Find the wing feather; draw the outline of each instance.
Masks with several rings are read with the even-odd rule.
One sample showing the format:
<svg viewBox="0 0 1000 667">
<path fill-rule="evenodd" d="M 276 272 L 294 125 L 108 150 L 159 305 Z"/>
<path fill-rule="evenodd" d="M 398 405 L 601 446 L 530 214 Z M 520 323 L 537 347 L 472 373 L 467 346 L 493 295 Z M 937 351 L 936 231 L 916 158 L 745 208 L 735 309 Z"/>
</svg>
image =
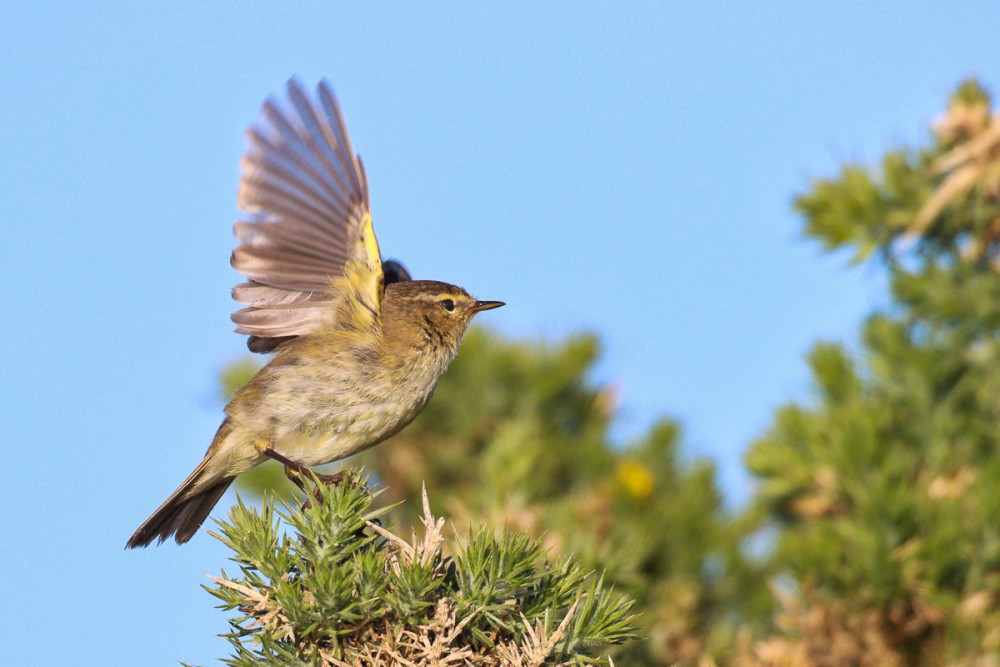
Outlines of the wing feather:
<svg viewBox="0 0 1000 667">
<path fill-rule="evenodd" d="M 251 282 L 245 282 L 233 287 L 232 296 L 234 300 L 248 306 L 257 306 L 266 305 L 272 308 L 293 307 L 327 299 L 325 292 L 308 292 L 284 290 L 266 286 Z"/>
<path fill-rule="evenodd" d="M 305 226 L 277 221 L 262 221 L 257 223 L 237 222 L 234 227 L 237 238 L 245 243 L 248 248 L 264 248 L 272 246 L 296 251 L 307 257 L 323 260 L 331 258 L 342 263 L 347 261 L 348 257 L 323 249 L 333 244 L 330 239 Z"/>
<path fill-rule="evenodd" d="M 251 141 L 261 152 L 245 159 L 249 168 L 260 168 L 263 174 L 282 179 L 290 186 L 310 191 L 313 196 L 323 200 L 325 204 L 336 211 L 338 215 L 348 215 L 353 204 L 343 198 L 343 193 L 334 190 L 328 180 L 328 174 L 334 174 L 324 163 L 313 156 L 300 154 L 290 155 L 283 153 L 281 145 L 276 145 L 252 129 L 249 135 Z M 288 145 L 294 146 L 301 151 L 308 149 L 299 142 L 289 142 Z"/>
<path fill-rule="evenodd" d="M 240 162 L 242 170 L 237 204 L 250 216 L 233 225 L 238 244 L 231 257 L 231 265 L 250 280 L 233 287 L 232 298 L 245 306 L 231 315 L 239 333 L 250 335 L 251 350 L 267 351 L 291 338 L 327 325 L 369 329 L 378 327 L 383 283 L 381 259 L 371 226 L 368 183 L 363 164 L 354 152 L 339 105 L 326 81 L 320 83 L 314 99 L 295 78 L 287 84 L 287 105 L 270 98 L 263 104 L 260 124 L 248 130 L 248 149 Z"/>
<path fill-rule="evenodd" d="M 273 337 L 293 335 L 302 335 L 294 333 L 299 327 L 308 324 L 316 318 L 323 316 L 322 312 L 314 312 L 326 310 L 321 306 L 303 307 L 284 309 L 266 309 L 246 308 L 236 311 L 233 315 L 233 319 L 237 325 L 237 332 L 262 337 Z"/>
</svg>

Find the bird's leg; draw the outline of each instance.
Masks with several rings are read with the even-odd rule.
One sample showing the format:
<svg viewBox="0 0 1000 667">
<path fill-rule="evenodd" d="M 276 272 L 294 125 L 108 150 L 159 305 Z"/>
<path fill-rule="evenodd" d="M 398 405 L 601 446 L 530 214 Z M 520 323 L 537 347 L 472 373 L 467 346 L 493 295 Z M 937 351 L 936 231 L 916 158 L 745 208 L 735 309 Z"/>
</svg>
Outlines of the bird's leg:
<svg viewBox="0 0 1000 667">
<path fill-rule="evenodd" d="M 269 447 L 265 447 L 260 450 L 262 454 L 284 465 L 286 476 L 294 483 L 301 488 L 301 481 L 298 476 L 303 475 L 309 477 L 314 477 L 325 485 L 335 485 L 341 483 L 346 475 L 343 470 L 331 475 L 318 473 L 307 467 L 292 460 L 277 452 Z"/>
<path fill-rule="evenodd" d="M 287 478 L 303 493 L 308 495 L 308 491 L 299 471 L 289 467 L 288 465 L 284 465 L 284 472 Z"/>
<path fill-rule="evenodd" d="M 258 449 L 262 454 L 283 464 L 286 477 L 291 481 L 304 493 L 309 495 L 302 477 L 313 478 L 325 486 L 340 484 L 345 476 L 345 471 L 341 470 L 334 474 L 330 475 L 318 473 L 303 465 L 288 458 L 269 447 L 266 446 Z M 312 493 L 314 497 L 319 498 L 319 489 L 317 486 Z M 308 499 L 302 509 L 308 508 L 312 504 Z"/>
<path fill-rule="evenodd" d="M 255 446 L 262 454 L 282 464 L 287 478 L 294 483 L 307 498 L 301 507 L 303 511 L 308 510 L 312 505 L 312 500 L 302 477 L 311 477 L 325 486 L 334 485 L 343 482 L 346 476 L 346 470 L 341 470 L 332 475 L 320 474 L 303 465 L 296 462 L 275 451 L 263 441 Z M 320 489 L 318 485 L 314 489 L 312 495 L 315 499 L 320 499 Z M 364 528 L 360 527 L 357 533 L 358 537 L 364 537 Z M 375 517 L 374 522 L 381 527 L 381 521 Z M 348 481 L 352 485 L 356 482 Z"/>
<path fill-rule="evenodd" d="M 291 460 L 267 446 L 257 448 L 261 453 L 270 458 L 283 464 L 286 477 L 291 481 L 302 491 L 306 491 L 304 483 L 301 479 L 301 475 L 306 474 L 310 469 L 298 463 Z"/>
</svg>

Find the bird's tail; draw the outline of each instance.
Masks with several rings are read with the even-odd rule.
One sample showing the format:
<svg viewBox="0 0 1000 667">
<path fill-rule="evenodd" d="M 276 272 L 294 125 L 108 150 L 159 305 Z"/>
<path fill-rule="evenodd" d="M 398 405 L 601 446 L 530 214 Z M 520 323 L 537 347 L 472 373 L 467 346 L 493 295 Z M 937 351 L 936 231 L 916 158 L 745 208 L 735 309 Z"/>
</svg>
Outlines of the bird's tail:
<svg viewBox="0 0 1000 667">
<path fill-rule="evenodd" d="M 126 548 L 146 547 L 157 539 L 159 544 L 173 536 L 178 545 L 185 543 L 195 534 L 225 491 L 233 481 L 234 477 L 221 476 L 210 468 L 218 467 L 210 464 L 213 452 L 226 434 L 228 421 L 225 421 L 219 430 L 213 443 L 205 457 L 197 467 L 170 496 L 135 532 L 126 544 Z"/>
</svg>

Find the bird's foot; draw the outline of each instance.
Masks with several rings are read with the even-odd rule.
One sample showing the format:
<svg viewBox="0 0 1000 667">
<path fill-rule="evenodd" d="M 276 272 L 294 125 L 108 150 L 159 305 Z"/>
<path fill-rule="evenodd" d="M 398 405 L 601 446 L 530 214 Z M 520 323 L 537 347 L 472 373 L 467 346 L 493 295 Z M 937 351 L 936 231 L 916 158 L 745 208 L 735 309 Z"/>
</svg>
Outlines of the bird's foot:
<svg viewBox="0 0 1000 667">
<path fill-rule="evenodd" d="M 299 486 L 300 490 L 307 495 L 307 499 L 301 507 L 305 510 L 310 508 L 312 504 L 312 499 L 321 500 L 322 496 L 321 484 L 324 487 L 334 486 L 343 482 L 346 476 L 346 472 L 342 470 L 334 474 L 324 474 L 318 473 L 310 469 L 306 469 L 308 475 L 315 482 L 312 492 L 312 498 L 309 498 L 309 493 L 301 479 L 300 473 L 296 471 L 290 472 L 286 466 L 286 475 Z M 294 480 L 291 475 L 295 475 Z"/>
<path fill-rule="evenodd" d="M 336 485 L 344 481 L 347 472 L 342 470 L 334 474 L 327 474 L 317 473 L 308 467 L 294 461 L 277 452 L 269 447 L 264 447 L 260 451 L 266 456 L 283 464 L 286 477 L 298 487 L 308 497 L 310 493 L 306 486 L 304 479 L 310 479 L 314 481 L 315 485 L 311 495 L 318 499 L 320 495 L 319 485 L 327 486 Z M 307 500 L 303 507 L 305 509 L 311 506 L 311 500 Z"/>
<path fill-rule="evenodd" d="M 342 470 L 334 474 L 322 474 L 311 471 L 311 475 L 322 484 L 326 486 L 337 485 L 344 481 L 346 477 L 346 471 Z"/>
</svg>

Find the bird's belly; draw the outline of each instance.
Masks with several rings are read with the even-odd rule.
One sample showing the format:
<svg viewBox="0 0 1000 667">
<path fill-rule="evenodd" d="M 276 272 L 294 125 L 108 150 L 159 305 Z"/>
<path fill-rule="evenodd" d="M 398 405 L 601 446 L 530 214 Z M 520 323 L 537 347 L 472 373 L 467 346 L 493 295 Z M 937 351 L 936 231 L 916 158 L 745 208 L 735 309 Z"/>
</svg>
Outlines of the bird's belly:
<svg viewBox="0 0 1000 667">
<path fill-rule="evenodd" d="M 275 435 L 273 446 L 277 451 L 294 461 L 306 466 L 320 465 L 342 459 L 377 444 L 405 427 L 422 408 L 425 400 L 408 405 L 394 404 L 359 405 L 333 412 L 328 410 L 318 410 L 300 421 L 297 427 Z"/>
<path fill-rule="evenodd" d="M 338 435 L 319 436 L 302 434 L 290 434 L 279 440 L 275 449 L 280 453 L 303 466 L 314 466 L 332 462 L 346 457 L 363 450 L 370 445 L 364 442 Z"/>
</svg>

